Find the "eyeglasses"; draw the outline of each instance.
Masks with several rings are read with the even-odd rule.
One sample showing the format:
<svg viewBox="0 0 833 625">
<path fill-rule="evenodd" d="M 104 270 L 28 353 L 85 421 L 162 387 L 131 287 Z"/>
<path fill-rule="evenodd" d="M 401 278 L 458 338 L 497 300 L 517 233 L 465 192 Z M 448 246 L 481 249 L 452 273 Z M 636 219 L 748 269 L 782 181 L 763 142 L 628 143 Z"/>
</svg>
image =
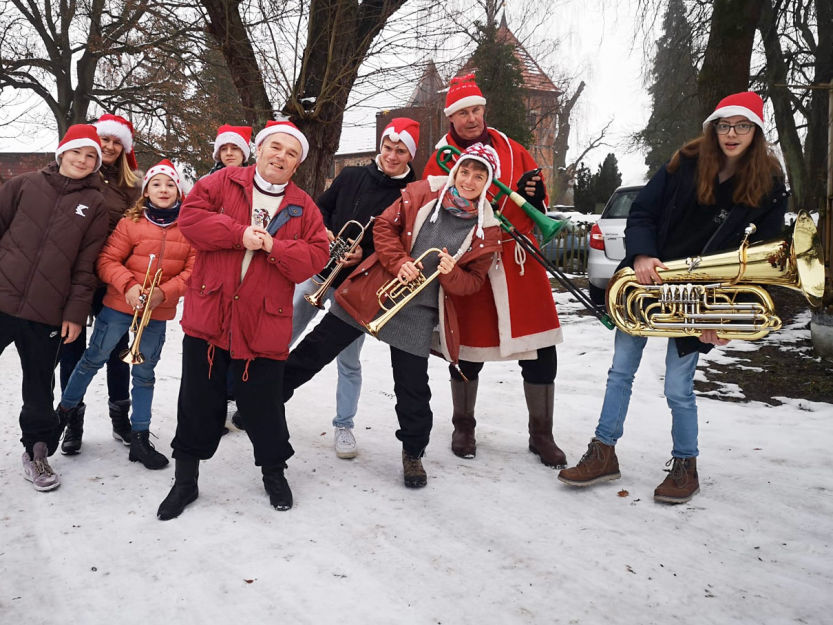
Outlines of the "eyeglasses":
<svg viewBox="0 0 833 625">
<path fill-rule="evenodd" d="M 755 124 L 748 122 L 740 122 L 735 124 L 731 124 L 724 122 L 715 122 L 714 125 L 717 134 L 724 135 L 729 133 L 730 129 L 734 129 L 737 135 L 747 135 L 755 126 Z"/>
</svg>

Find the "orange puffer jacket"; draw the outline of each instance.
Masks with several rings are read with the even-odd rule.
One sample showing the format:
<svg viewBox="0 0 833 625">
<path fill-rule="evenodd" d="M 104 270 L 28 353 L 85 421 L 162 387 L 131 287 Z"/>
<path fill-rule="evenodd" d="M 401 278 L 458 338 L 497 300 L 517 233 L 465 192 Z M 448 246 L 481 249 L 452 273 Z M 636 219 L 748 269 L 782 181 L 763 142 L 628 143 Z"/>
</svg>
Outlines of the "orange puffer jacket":
<svg viewBox="0 0 833 625">
<path fill-rule="evenodd" d="M 134 284 L 143 285 L 151 253 L 155 255 L 150 278 L 160 267 L 163 271 L 159 287 L 165 298 L 152 312 L 151 320 L 170 320 L 175 317 L 178 300 L 186 292 L 186 282 L 191 274 L 195 259 L 195 251 L 175 223 L 167 227 L 162 227 L 151 222 L 143 216 L 137 223 L 126 217 L 121 219 L 105 245 L 98 259 L 97 268 L 99 276 L 108 286 L 103 302 L 105 306 L 124 313 L 133 314 L 134 310 L 129 307 L 125 300 L 125 294 Z"/>
</svg>

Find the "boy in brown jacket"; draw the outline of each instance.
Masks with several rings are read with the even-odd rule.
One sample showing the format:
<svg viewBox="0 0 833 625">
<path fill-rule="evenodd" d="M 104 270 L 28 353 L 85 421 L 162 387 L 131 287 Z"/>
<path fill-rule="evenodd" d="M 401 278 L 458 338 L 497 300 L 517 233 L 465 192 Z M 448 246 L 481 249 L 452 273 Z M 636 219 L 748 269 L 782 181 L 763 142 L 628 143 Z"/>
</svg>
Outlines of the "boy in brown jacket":
<svg viewBox="0 0 833 625">
<path fill-rule="evenodd" d="M 56 163 L 36 172 L 20 175 L 0 187 L 0 255 L 3 266 L 0 276 L 0 354 L 11 342 L 15 343 L 21 363 L 23 378 L 23 405 L 19 418 L 22 433 L 24 477 L 39 491 L 54 490 L 61 482 L 49 465 L 47 457 L 55 452 L 63 426 L 53 408 L 53 378 L 61 343 L 70 343 L 77 338 L 88 314 L 97 281 L 94 271 L 95 261 L 107 235 L 108 221 L 96 173 L 102 163 L 100 141 L 94 126 L 78 124 L 70 127 L 56 150 Z"/>
</svg>

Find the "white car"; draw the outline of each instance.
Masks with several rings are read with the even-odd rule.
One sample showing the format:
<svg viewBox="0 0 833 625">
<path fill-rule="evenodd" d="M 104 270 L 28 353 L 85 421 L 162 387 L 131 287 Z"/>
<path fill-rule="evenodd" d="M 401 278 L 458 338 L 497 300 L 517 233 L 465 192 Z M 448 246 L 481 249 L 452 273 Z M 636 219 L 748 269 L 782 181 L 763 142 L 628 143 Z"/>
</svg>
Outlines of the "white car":
<svg viewBox="0 0 833 625">
<path fill-rule="evenodd" d="M 622 186 L 615 190 L 607 202 L 599 218 L 590 231 L 589 251 L 587 264 L 590 298 L 598 305 L 604 304 L 607 283 L 625 256 L 625 227 L 632 203 L 644 186 Z"/>
</svg>

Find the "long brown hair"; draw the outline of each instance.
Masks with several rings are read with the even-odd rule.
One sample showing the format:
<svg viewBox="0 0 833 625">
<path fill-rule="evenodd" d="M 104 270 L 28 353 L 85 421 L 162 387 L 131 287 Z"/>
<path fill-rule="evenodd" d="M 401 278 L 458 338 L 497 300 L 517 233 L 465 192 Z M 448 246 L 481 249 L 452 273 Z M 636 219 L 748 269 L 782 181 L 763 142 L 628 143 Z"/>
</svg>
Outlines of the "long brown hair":
<svg viewBox="0 0 833 625">
<path fill-rule="evenodd" d="M 134 222 L 139 222 L 143 215 L 145 208 L 145 197 L 143 193 L 133 205 L 125 211 L 124 218 L 130 219 Z"/>
<path fill-rule="evenodd" d="M 733 203 L 756 207 L 771 190 L 774 178 L 783 178 L 783 169 L 766 141 L 760 128 L 755 126 L 752 142 L 740 158 L 734 176 Z M 697 201 L 702 205 L 713 205 L 715 201 L 715 184 L 718 174 L 726 159 L 719 145 L 714 125 L 709 123 L 701 136 L 687 143 L 675 152 L 667 166 L 667 171 L 672 174 L 679 168 L 681 156 L 697 159 Z"/>
</svg>

